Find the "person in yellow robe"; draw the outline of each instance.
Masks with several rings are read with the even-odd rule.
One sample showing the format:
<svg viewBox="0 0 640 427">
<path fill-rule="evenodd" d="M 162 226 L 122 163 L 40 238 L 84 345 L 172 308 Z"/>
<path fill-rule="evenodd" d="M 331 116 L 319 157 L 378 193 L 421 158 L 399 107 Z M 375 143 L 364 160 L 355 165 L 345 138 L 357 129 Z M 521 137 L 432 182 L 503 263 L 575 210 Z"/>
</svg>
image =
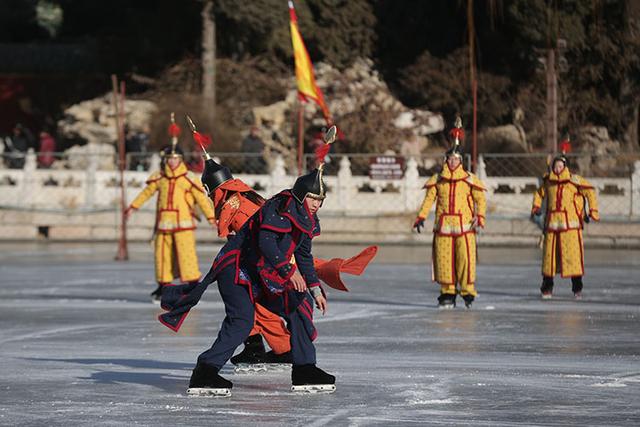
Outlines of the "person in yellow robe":
<svg viewBox="0 0 640 427">
<path fill-rule="evenodd" d="M 215 215 L 212 203 L 206 194 L 199 179 L 189 172 L 183 160 L 181 150 L 176 146 L 179 129 L 174 123 L 169 129 L 174 141 L 171 146 L 164 149 L 161 171 L 154 172 L 146 182 L 146 186 L 132 202 L 126 212 L 127 218 L 157 192 L 155 235 L 154 245 L 155 249 L 155 271 L 158 288 L 151 294 L 155 301 L 160 301 L 163 287 L 169 285 L 176 277 L 185 283 L 197 281 L 201 278 L 195 246 L 194 228 L 196 228 L 194 207 L 198 205 L 211 225 L 215 226 Z"/>
<path fill-rule="evenodd" d="M 532 208 L 532 215 L 541 215 L 543 203 L 546 197 L 546 215 L 544 230 L 542 272 L 543 278 L 541 289 L 542 298 L 547 299 L 552 297 L 555 273 L 560 273 L 563 278 L 570 277 L 572 282 L 572 290 L 577 300 L 582 296 L 584 268 L 584 252 L 582 232 L 585 223 L 592 219 L 599 222 L 598 205 L 595 190 L 592 184 L 582 177 L 571 173 L 568 166 L 568 159 L 563 155 L 558 155 L 553 159 L 551 171 L 544 175 L 542 183 L 534 194 Z"/>
<path fill-rule="evenodd" d="M 454 308 L 457 292 L 461 295 L 467 308 L 470 308 L 477 294 L 475 286 L 476 274 L 476 229 L 485 225 L 486 202 L 484 194 L 485 187 L 479 178 L 464 169 L 462 162 L 462 150 L 459 145 L 459 141 L 464 136 L 459 118 L 451 133 L 455 141 L 454 147 L 446 152 L 446 161 L 441 172 L 432 176 L 425 184 L 426 194 L 413 226 L 419 233 L 432 206 L 435 202 L 434 235 L 432 253 L 432 279 L 440 284 L 439 308 Z"/>
</svg>

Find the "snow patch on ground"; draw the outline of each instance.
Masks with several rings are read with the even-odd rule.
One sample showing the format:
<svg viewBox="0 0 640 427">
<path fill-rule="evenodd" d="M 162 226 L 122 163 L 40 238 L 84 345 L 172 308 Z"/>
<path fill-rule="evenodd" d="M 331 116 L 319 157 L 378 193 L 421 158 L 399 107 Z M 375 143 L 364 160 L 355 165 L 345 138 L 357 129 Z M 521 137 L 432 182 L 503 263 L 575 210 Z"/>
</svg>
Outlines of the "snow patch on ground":
<svg viewBox="0 0 640 427">
<path fill-rule="evenodd" d="M 624 387 L 628 386 L 624 383 L 616 381 L 612 382 L 606 383 L 597 383 L 590 385 L 593 387 L 607 387 L 616 388 Z"/>
</svg>

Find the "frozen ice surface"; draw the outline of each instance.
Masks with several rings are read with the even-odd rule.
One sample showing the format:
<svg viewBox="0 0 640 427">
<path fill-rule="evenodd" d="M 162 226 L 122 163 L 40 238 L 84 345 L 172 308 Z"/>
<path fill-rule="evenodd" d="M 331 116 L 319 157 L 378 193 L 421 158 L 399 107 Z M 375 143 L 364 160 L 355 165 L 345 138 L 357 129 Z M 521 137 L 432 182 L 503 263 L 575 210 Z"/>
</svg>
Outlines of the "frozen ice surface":
<svg viewBox="0 0 640 427">
<path fill-rule="evenodd" d="M 349 294 L 329 290 L 329 310 L 326 316 L 318 316 L 318 366 L 337 376 L 337 392 L 327 395 L 293 395 L 288 371 L 236 375 L 228 364 L 221 374 L 234 382 L 232 398 L 199 398 L 186 396 L 188 380 L 197 355 L 212 344 L 223 316 L 223 305 L 213 285 L 176 335 L 155 319 L 160 309 L 147 298 L 154 286 L 150 251 L 133 252 L 131 262 L 113 262 L 114 247 L 20 246 L 2 245 L 0 255 L 0 425 L 215 425 L 219 426 L 278 425 L 331 426 L 446 425 L 507 426 L 519 425 L 640 426 L 640 268 L 636 252 L 593 252 L 588 259 L 583 301 L 573 301 L 568 280 L 557 280 L 553 301 L 539 300 L 539 267 L 528 251 L 509 250 L 498 256 L 484 256 L 491 252 L 480 247 L 479 296 L 472 310 L 439 311 L 436 307 L 437 287 L 431 283 L 429 265 L 391 263 L 382 256 L 362 277 L 348 277 Z M 213 249 L 200 256 L 204 271 Z M 423 248 L 403 248 L 408 259 Z"/>
</svg>

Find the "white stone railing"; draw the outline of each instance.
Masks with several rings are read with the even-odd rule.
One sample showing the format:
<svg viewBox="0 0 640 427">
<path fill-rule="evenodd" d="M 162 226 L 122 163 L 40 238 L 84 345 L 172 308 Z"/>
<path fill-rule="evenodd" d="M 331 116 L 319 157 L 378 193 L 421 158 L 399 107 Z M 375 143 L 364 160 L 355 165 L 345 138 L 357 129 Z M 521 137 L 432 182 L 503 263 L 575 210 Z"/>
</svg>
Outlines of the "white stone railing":
<svg viewBox="0 0 640 427">
<path fill-rule="evenodd" d="M 97 170 L 95 161 L 90 161 L 86 170 L 57 170 L 36 168 L 36 153 L 28 152 L 24 169 L 0 169 L 0 208 L 9 209 L 75 212 L 109 210 L 117 209 L 119 198 L 119 172 Z M 417 210 L 424 196 L 423 184 L 428 177 L 419 175 L 418 164 L 414 159 L 407 160 L 404 178 L 397 180 L 376 180 L 366 176 L 353 175 L 348 154 L 340 157 L 338 174 L 324 177 L 328 187 L 328 194 L 323 210 L 328 213 L 350 215 L 414 214 Z M 487 176 L 484 160 L 480 155 L 477 174 L 488 186 L 487 198 L 489 214 L 510 217 L 529 216 L 533 190 L 538 186 L 538 177 L 507 177 Z M 631 176 L 624 178 L 588 178 L 598 189 L 601 217 L 606 218 L 640 220 L 640 161 L 635 161 Z M 260 175 L 239 174 L 235 175 L 268 197 L 294 184 L 296 176 L 287 174 L 283 158 L 276 157 L 271 173 Z M 149 173 L 144 171 L 125 171 L 126 193 L 127 202 L 131 201 L 144 186 Z M 151 170 L 159 168 L 159 157 L 153 156 L 151 163 Z M 153 209 L 153 203 L 148 203 L 146 209 Z"/>
</svg>

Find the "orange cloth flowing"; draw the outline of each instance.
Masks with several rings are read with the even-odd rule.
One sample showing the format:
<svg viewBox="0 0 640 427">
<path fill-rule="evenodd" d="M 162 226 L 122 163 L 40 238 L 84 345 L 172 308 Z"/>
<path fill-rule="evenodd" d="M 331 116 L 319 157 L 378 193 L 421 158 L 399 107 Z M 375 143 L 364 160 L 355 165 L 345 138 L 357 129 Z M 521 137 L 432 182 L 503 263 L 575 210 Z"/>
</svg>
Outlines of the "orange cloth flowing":
<svg viewBox="0 0 640 427">
<path fill-rule="evenodd" d="M 319 88 L 317 87 L 313 71 L 313 66 L 303 40 L 299 31 L 297 22 L 297 18 L 292 1 L 289 1 L 290 23 L 290 27 L 295 63 L 295 69 L 299 96 L 303 100 L 311 99 L 319 105 L 327 123 L 331 123 L 331 119 L 329 111 L 325 103 L 323 95 Z"/>
<path fill-rule="evenodd" d="M 339 258 L 334 258 L 328 261 L 318 258 L 314 258 L 314 265 L 319 278 L 332 288 L 343 291 L 349 291 L 341 278 L 340 273 L 345 273 L 353 275 L 361 275 L 370 262 L 376 255 L 378 246 L 370 246 L 365 249 L 355 256 L 346 260 Z"/>
</svg>

